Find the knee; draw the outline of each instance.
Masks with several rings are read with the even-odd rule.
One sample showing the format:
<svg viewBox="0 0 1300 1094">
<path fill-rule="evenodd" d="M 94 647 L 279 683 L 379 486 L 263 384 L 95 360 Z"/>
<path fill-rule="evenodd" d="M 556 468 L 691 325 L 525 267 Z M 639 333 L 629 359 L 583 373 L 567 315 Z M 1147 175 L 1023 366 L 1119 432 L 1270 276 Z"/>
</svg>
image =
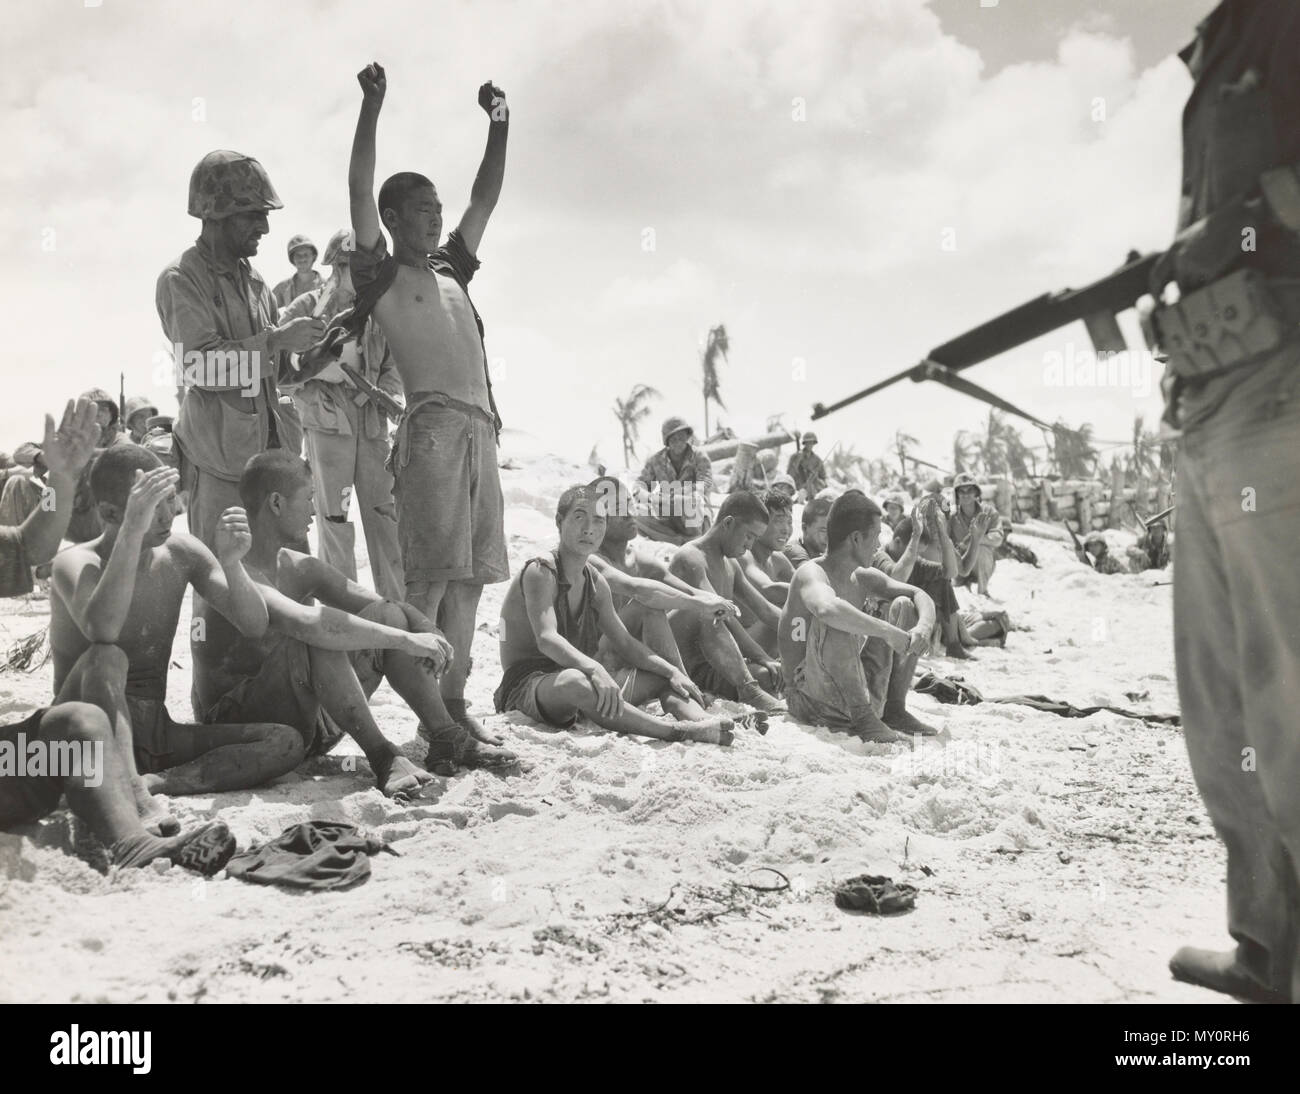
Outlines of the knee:
<svg viewBox="0 0 1300 1094">
<path fill-rule="evenodd" d="M 386 600 L 379 603 L 370 605 L 359 614 L 364 618 L 399 630 L 409 630 L 408 622 L 404 611 L 395 603 Z"/>
<path fill-rule="evenodd" d="M 588 701 L 592 694 L 592 686 L 587 676 L 577 669 L 565 669 L 558 674 L 555 683 L 555 687 L 559 695 L 566 701 L 575 706 L 581 705 Z"/>
<path fill-rule="evenodd" d="M 43 737 L 55 740 L 107 741 L 112 738 L 112 727 L 105 712 L 93 704 L 81 702 L 66 702 L 50 708 L 42 718 L 40 724 L 40 732 Z"/>
<path fill-rule="evenodd" d="M 108 675 L 119 675 L 125 677 L 129 667 L 129 660 L 125 652 L 118 646 L 106 643 L 94 643 L 85 650 L 80 659 L 82 666 L 85 670 Z"/>
<path fill-rule="evenodd" d="M 299 766 L 305 758 L 305 745 L 301 734 L 291 726 L 279 724 L 267 724 L 260 727 L 260 742 L 266 746 L 267 751 L 274 759 L 278 771 L 286 772 Z"/>
<path fill-rule="evenodd" d="M 913 601 L 910 597 L 900 596 L 892 602 L 890 610 L 890 622 L 894 625 L 904 629 L 911 629 L 919 620 L 919 615 Z"/>
</svg>

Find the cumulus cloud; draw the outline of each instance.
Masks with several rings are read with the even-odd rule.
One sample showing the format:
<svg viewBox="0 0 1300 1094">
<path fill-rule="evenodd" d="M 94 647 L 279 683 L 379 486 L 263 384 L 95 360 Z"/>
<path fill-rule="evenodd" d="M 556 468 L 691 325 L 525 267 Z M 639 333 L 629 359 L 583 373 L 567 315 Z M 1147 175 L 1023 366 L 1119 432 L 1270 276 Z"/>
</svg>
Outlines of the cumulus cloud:
<svg viewBox="0 0 1300 1094">
<path fill-rule="evenodd" d="M 272 282 L 287 274 L 283 245 L 299 230 L 323 239 L 346 218 L 345 170 L 357 100 L 354 72 L 373 57 L 389 67 L 389 96 L 380 125 L 379 174 L 420 169 L 436 180 L 453 219 L 464 205 L 483 145 L 485 121 L 473 98 L 488 76 L 508 90 L 513 118 L 506 190 L 484 241 L 474 296 L 488 323 L 489 353 L 512 362 L 501 403 L 559 448 L 585 458 L 595 431 L 607 452 L 619 451 L 609 404 L 641 380 L 665 390 L 665 405 L 698 405 L 698 346 L 709 325 L 727 323 L 735 352 L 724 386 L 732 425 L 754 429 L 779 410 L 798 416 L 917 358 L 930 346 L 1032 295 L 1104 274 L 1132 247 L 1158 248 L 1171 237 L 1178 175 L 1178 116 L 1190 82 L 1175 59 L 1140 69 L 1119 25 L 1085 20 L 1061 39 L 1056 57 L 987 70 L 979 53 L 945 32 L 934 12 L 912 0 L 861 0 L 857 4 L 577 2 L 549 6 L 478 1 L 430 7 L 419 0 L 376 0 L 363 6 L 295 0 L 255 6 L 195 0 L 161 20 L 153 10 L 110 2 L 97 9 L 28 6 L 10 15 L 12 62 L 1 75 L 4 207 L 0 220 L 13 325 L 9 359 L 25 363 L 0 414 L 4 435 L 27 436 L 53 396 L 99 383 L 148 391 L 152 355 L 162 341 L 152 297 L 156 274 L 198 231 L 184 211 L 189 169 L 211 147 L 234 147 L 261 157 L 285 201 L 255 263 Z M 938 391 L 918 421 L 912 385 L 870 408 L 830 418 L 819 432 L 869 449 L 883 419 L 898 420 L 937 451 L 982 408 Z M 1029 384 L 1041 351 L 982 368 L 989 386 Z M 1085 408 L 1099 430 L 1127 432 L 1132 406 L 1102 400 Z M 1042 416 L 1078 417 L 1079 400 L 1043 389 L 1026 393 Z M 575 388 L 587 428 L 576 431 L 564 401 Z M 644 228 L 655 229 L 656 250 L 643 249 Z"/>
</svg>

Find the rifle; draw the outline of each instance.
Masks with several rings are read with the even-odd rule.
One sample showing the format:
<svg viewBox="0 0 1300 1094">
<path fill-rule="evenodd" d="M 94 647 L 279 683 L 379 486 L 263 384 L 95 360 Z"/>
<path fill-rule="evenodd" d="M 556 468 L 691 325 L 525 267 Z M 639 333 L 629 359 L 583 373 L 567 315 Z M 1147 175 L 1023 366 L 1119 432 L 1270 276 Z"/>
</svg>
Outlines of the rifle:
<svg viewBox="0 0 1300 1094">
<path fill-rule="evenodd" d="M 1075 532 L 1068 521 L 1062 521 L 1070 535 L 1074 543 L 1076 556 L 1078 560 L 1091 568 L 1095 568 L 1091 559 Z"/>
<path fill-rule="evenodd" d="M 390 395 L 377 387 L 351 366 L 347 363 L 339 362 L 340 367 L 349 380 L 385 413 L 393 421 L 399 420 L 404 413 L 404 408 Z"/>
<path fill-rule="evenodd" d="M 124 372 L 119 372 L 120 385 L 119 392 L 119 430 L 124 433 L 127 433 L 126 422 L 126 402 L 124 376 Z"/>
<path fill-rule="evenodd" d="M 915 382 L 934 380 L 1049 429 L 1049 425 L 958 374 L 962 371 L 1077 320 L 1083 320 L 1097 352 L 1121 351 L 1127 348 L 1115 318 L 1116 314 L 1133 306 L 1139 298 L 1150 292 L 1150 280 L 1161 253 L 1142 255 L 1132 252 L 1121 269 L 1079 290 L 1067 289 L 1041 296 L 1007 312 L 931 350 L 922 361 L 829 406 L 817 402 L 811 416 L 817 420 L 907 378 Z"/>
</svg>

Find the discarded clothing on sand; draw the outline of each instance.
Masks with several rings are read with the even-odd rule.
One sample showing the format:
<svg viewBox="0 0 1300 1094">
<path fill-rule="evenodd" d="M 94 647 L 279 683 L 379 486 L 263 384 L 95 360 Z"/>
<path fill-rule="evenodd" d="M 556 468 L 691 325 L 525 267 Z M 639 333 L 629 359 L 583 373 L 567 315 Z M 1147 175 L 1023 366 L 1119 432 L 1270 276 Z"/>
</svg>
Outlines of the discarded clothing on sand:
<svg viewBox="0 0 1300 1094">
<path fill-rule="evenodd" d="M 1066 702 L 1041 695 L 1017 695 L 986 699 L 977 689 L 957 678 L 948 678 L 927 672 L 916 680 L 913 690 L 931 695 L 943 703 L 962 705 L 974 705 L 982 702 L 1022 705 L 1068 718 L 1085 718 L 1102 711 L 1115 713 L 1128 718 L 1171 725 L 1181 725 L 1181 716 L 1176 714 L 1143 713 L 1109 705 L 1099 705 L 1080 708 Z"/>
<path fill-rule="evenodd" d="M 880 915 L 899 914 L 913 909 L 918 892 L 916 887 L 906 883 L 896 885 L 890 877 L 870 875 L 858 875 L 835 886 L 835 905 L 842 909 L 868 912 Z"/>
<path fill-rule="evenodd" d="M 397 854 L 384 840 L 362 835 L 355 826 L 339 822 L 319 821 L 299 824 L 287 828 L 276 838 L 235 856 L 226 866 L 229 875 L 248 882 L 314 890 L 343 889 L 364 882 L 370 875 L 369 856 L 384 851 Z"/>
</svg>

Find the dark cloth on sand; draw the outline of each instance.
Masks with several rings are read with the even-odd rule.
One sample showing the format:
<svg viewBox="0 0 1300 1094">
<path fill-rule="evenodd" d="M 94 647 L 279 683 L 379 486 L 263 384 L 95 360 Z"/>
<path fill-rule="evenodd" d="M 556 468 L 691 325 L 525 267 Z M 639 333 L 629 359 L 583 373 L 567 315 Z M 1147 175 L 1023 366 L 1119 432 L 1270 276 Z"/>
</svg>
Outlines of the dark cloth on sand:
<svg viewBox="0 0 1300 1094">
<path fill-rule="evenodd" d="M 229 876 L 253 883 L 319 891 L 352 887 L 368 879 L 371 871 L 369 856 L 386 850 L 396 854 L 383 840 L 364 836 L 352 825 L 338 822 L 318 821 L 290 826 L 274 839 L 235 856 L 225 865 Z"/>
</svg>

